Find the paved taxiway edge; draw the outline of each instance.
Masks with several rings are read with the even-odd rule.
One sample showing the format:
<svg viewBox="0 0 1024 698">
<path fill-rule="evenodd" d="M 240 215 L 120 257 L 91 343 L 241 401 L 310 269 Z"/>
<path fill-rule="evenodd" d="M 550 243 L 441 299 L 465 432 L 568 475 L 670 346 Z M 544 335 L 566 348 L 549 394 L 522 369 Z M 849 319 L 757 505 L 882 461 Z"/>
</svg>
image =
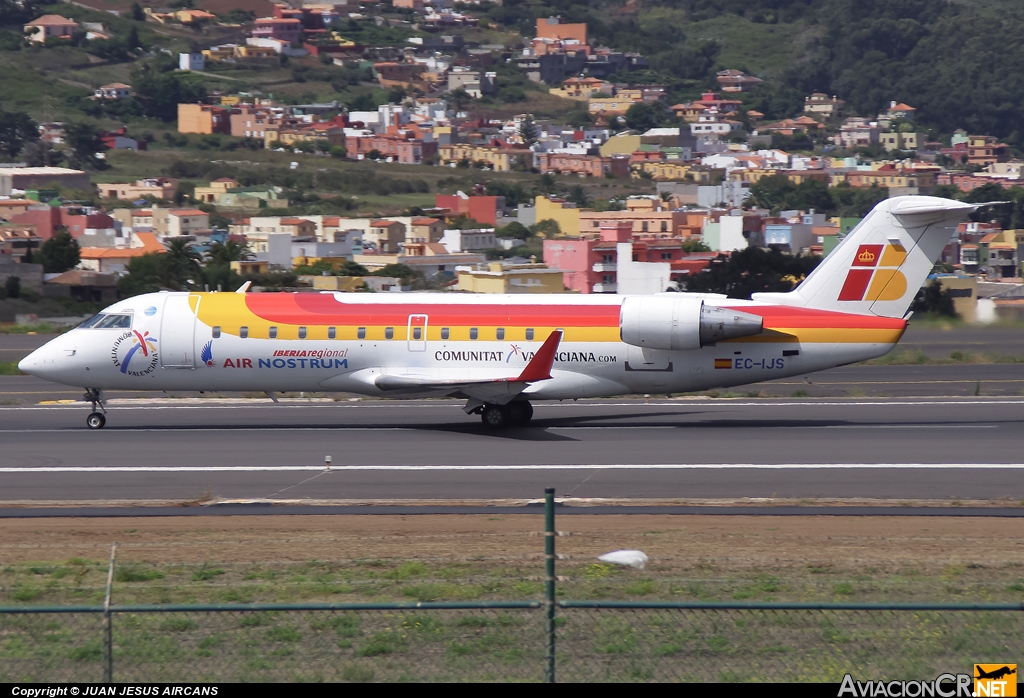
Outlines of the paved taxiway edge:
<svg viewBox="0 0 1024 698">
<path fill-rule="evenodd" d="M 542 506 L 533 504 L 519 507 L 491 506 L 410 506 L 404 505 L 326 506 L 256 504 L 233 504 L 211 507 L 97 507 L 75 508 L 16 508 L 0 509 L 0 519 L 53 518 L 118 518 L 143 517 L 222 516 L 407 515 L 527 515 L 540 516 L 543 512 Z M 1024 507 L 984 507 L 830 506 L 716 506 L 603 506 L 581 507 L 558 505 L 557 512 L 564 515 L 637 515 L 768 516 L 949 517 L 979 517 L 1024 518 Z"/>
</svg>

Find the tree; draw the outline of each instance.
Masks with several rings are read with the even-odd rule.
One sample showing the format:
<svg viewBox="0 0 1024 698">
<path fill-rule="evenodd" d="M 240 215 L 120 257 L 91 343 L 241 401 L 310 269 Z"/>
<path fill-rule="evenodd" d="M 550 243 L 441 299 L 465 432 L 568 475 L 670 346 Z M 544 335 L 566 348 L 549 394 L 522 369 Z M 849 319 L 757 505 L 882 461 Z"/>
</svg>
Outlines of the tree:
<svg viewBox="0 0 1024 698">
<path fill-rule="evenodd" d="M 232 240 L 228 240 L 224 243 L 216 242 L 212 244 L 206 254 L 208 264 L 229 264 L 234 261 L 241 261 L 249 258 L 250 254 L 247 243 L 242 243 Z"/>
<path fill-rule="evenodd" d="M 666 117 L 666 112 L 663 104 L 659 102 L 651 104 L 640 102 L 636 102 L 630 106 L 625 115 L 626 124 L 629 128 L 642 133 L 650 129 L 658 127 L 663 123 Z"/>
<path fill-rule="evenodd" d="M 732 298 L 749 299 L 754 292 L 786 292 L 792 290 L 822 259 L 817 256 L 804 256 L 800 257 L 784 254 L 775 249 L 766 251 L 760 248 L 752 247 L 733 252 L 730 256 L 720 255 L 701 273 L 690 275 L 687 279 L 687 290 L 705 293 L 722 293 Z"/>
<path fill-rule="evenodd" d="M 132 4 L 130 10 L 131 18 L 136 21 L 144 22 L 146 19 L 146 15 L 143 9 L 138 2 Z"/>
<path fill-rule="evenodd" d="M 955 309 L 952 294 L 948 289 L 944 289 L 938 281 L 933 281 L 919 291 L 911 307 L 912 311 L 916 313 L 925 313 L 954 318 L 959 317 Z"/>
<path fill-rule="evenodd" d="M 536 126 L 531 115 L 527 115 L 520 123 L 518 130 L 518 134 L 525 145 L 533 145 L 537 140 L 538 136 Z"/>
<path fill-rule="evenodd" d="M 133 50 L 141 47 L 142 45 L 139 36 L 138 30 L 134 25 L 130 29 L 125 42 L 129 50 Z"/>
<path fill-rule="evenodd" d="M 362 265 L 349 260 L 346 260 L 335 272 L 336 275 L 341 276 L 364 276 L 369 275 L 368 270 Z"/>
<path fill-rule="evenodd" d="M 463 87 L 459 87 L 449 92 L 446 98 L 454 104 L 458 112 L 464 111 L 466 105 L 472 101 L 472 97 Z"/>
<path fill-rule="evenodd" d="M 536 235 L 540 235 L 548 238 L 552 238 L 561 234 L 560 226 L 557 221 L 550 219 L 545 219 L 530 227 L 530 230 Z"/>
<path fill-rule="evenodd" d="M 62 273 L 76 267 L 80 261 L 80 249 L 77 242 L 66 228 L 60 228 L 54 236 L 44 242 L 40 248 L 38 257 L 45 273 Z"/>
<path fill-rule="evenodd" d="M 7 298 L 18 299 L 21 295 L 20 277 L 14 276 L 9 276 L 5 282 L 5 290 Z"/>
<path fill-rule="evenodd" d="M 118 280 L 118 288 L 121 293 L 127 296 L 132 296 L 161 290 L 168 287 L 163 283 L 164 264 L 163 260 L 166 255 L 158 252 L 155 252 L 132 258 L 126 266 L 126 275 Z"/>
<path fill-rule="evenodd" d="M 101 161 L 96 158 L 96 154 L 109 149 L 99 136 L 97 130 L 93 125 L 83 122 L 66 124 L 65 129 L 65 139 L 71 150 L 71 160 L 76 166 L 100 169 L 104 166 Z"/>
<path fill-rule="evenodd" d="M 172 123 L 177 119 L 178 103 L 201 103 L 206 97 L 206 89 L 196 76 L 161 70 L 165 66 L 156 60 L 134 75 L 132 85 L 144 115 Z"/>
<path fill-rule="evenodd" d="M 163 257 L 162 263 L 164 268 L 163 280 L 170 286 L 179 290 L 184 290 L 196 284 L 196 279 L 200 278 L 202 257 L 195 249 L 191 241 L 185 238 L 177 237 L 165 243 L 166 253 Z"/>
<path fill-rule="evenodd" d="M 525 226 L 516 221 L 510 223 L 497 229 L 495 232 L 496 237 L 511 239 L 525 239 L 531 236 L 530 230 Z"/>
<path fill-rule="evenodd" d="M 26 143 L 37 141 L 39 137 L 37 125 L 26 113 L 18 111 L 8 112 L 0 109 L 0 152 L 12 158 L 16 157 Z"/>
<path fill-rule="evenodd" d="M 21 157 L 29 167 L 57 166 L 64 159 L 62 154 L 52 149 L 49 144 L 40 139 L 32 141 L 26 144 L 21 152 Z"/>
</svg>

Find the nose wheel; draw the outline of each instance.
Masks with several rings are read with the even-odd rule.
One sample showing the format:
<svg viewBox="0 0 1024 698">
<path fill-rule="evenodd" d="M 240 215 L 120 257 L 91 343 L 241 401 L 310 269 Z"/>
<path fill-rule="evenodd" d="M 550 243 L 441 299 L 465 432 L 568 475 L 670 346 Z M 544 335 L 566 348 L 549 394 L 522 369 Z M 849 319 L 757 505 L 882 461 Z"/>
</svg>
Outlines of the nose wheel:
<svg viewBox="0 0 1024 698">
<path fill-rule="evenodd" d="M 87 402 L 91 402 L 92 412 L 88 415 L 86 420 L 88 428 L 93 429 L 100 429 L 104 427 L 106 422 L 105 415 L 105 408 L 102 401 L 101 393 L 99 389 L 87 389 L 83 399 Z M 97 407 L 103 411 L 98 411 Z"/>
</svg>

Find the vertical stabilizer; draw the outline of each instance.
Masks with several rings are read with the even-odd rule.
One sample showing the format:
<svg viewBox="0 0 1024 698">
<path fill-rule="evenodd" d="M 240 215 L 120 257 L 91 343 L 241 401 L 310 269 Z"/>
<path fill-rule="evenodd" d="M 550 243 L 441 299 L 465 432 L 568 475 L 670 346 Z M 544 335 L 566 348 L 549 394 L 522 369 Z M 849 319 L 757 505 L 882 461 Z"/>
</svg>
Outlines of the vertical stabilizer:
<svg viewBox="0 0 1024 698">
<path fill-rule="evenodd" d="M 958 224 L 978 206 L 953 200 L 926 196 L 903 196 L 882 201 L 866 216 L 798 287 L 789 293 L 754 293 L 754 300 L 819 309 L 896 318 L 905 316 L 918 291 L 925 281 L 945 246 L 954 235 Z"/>
</svg>

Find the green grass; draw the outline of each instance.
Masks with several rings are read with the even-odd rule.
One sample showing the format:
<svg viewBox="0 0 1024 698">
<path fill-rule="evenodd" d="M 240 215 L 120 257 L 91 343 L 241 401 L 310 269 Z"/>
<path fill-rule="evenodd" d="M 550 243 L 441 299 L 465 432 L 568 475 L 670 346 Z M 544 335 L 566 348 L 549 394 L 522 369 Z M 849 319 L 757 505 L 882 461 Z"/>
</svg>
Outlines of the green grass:
<svg viewBox="0 0 1024 698">
<path fill-rule="evenodd" d="M 17 362 L 0 362 L 0 376 L 26 375 L 19 371 Z"/>
<path fill-rule="evenodd" d="M 894 350 L 884 356 L 864 362 L 867 365 L 939 365 L 962 364 L 968 365 L 983 364 L 1011 364 L 1024 363 L 1024 355 L 998 355 L 955 350 L 951 352 L 948 358 L 940 357 L 930 357 L 922 349 L 903 349 L 901 350 Z"/>
</svg>

